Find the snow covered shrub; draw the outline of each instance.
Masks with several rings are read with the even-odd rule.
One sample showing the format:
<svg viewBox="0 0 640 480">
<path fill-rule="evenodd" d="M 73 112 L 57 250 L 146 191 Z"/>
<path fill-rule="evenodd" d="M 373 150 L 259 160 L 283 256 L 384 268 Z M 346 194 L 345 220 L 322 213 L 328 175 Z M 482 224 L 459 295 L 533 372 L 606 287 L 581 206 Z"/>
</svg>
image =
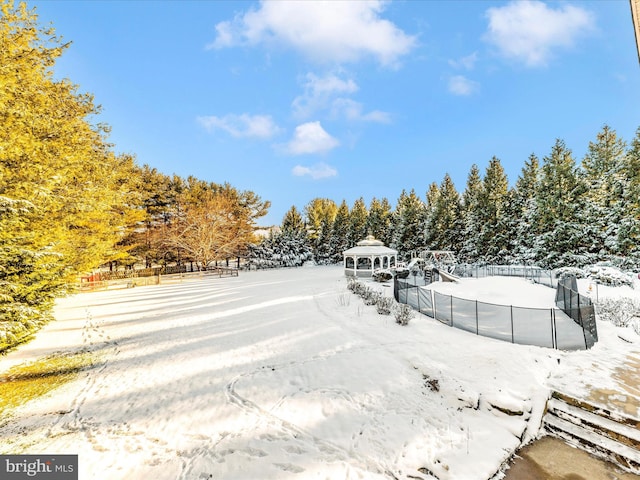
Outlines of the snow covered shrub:
<svg viewBox="0 0 640 480">
<path fill-rule="evenodd" d="M 576 277 L 576 279 L 587 278 L 587 273 L 583 269 L 575 267 L 562 267 L 555 270 L 555 274 L 558 279 L 563 279 L 564 277 L 572 275 Z"/>
<path fill-rule="evenodd" d="M 597 312 L 600 319 L 606 321 L 610 322 L 617 326 L 624 327 L 631 326 L 636 332 L 640 334 L 640 300 L 627 297 L 621 297 L 619 298 L 605 298 L 598 302 L 597 307 Z"/>
<path fill-rule="evenodd" d="M 625 285 L 633 287 L 633 280 L 632 276 L 623 272 L 615 267 L 604 265 L 594 265 L 586 269 L 588 273 L 588 277 L 592 279 L 597 283 L 604 285 L 615 286 L 620 286 Z"/>
<path fill-rule="evenodd" d="M 395 301 L 393 298 L 380 295 L 377 300 L 376 305 L 376 309 L 378 314 L 386 315 L 390 315 Z"/>
<path fill-rule="evenodd" d="M 408 277 L 410 273 L 410 271 L 408 268 L 399 266 L 395 268 L 395 275 L 399 278 L 403 279 Z"/>
<path fill-rule="evenodd" d="M 378 282 L 383 282 L 391 280 L 393 276 L 390 270 L 386 269 L 377 269 L 373 271 L 372 277 L 373 279 Z"/>
<path fill-rule="evenodd" d="M 365 287 L 365 289 L 361 296 L 363 300 L 364 304 L 369 306 L 378 304 L 377 303 L 378 299 L 381 295 L 380 293 L 371 289 L 372 288 Z"/>
<path fill-rule="evenodd" d="M 357 295 L 361 297 L 363 297 L 368 293 L 366 293 L 369 288 L 363 283 L 359 281 L 356 281 L 354 285 L 353 292 Z"/>
<path fill-rule="evenodd" d="M 410 320 L 414 317 L 414 311 L 409 305 L 403 304 L 397 304 L 395 311 L 395 316 L 396 322 L 400 325 L 404 326 L 408 325 Z"/>
</svg>

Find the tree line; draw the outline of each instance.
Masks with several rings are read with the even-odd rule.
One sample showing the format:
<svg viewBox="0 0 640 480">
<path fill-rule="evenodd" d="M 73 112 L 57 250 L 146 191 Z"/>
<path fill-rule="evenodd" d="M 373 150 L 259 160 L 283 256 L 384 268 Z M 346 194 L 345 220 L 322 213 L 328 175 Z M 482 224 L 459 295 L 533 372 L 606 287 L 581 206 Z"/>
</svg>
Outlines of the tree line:
<svg viewBox="0 0 640 480">
<path fill-rule="evenodd" d="M 54 78 L 54 64 L 68 47 L 51 27 L 40 27 L 36 13 L 23 3 L 0 0 L 0 351 L 49 320 L 55 298 L 66 293 L 80 275 L 106 265 L 112 268 L 190 263 L 200 269 L 213 261 L 241 257 L 258 266 L 299 265 L 310 259 L 322 264 L 342 261 L 342 252 L 370 234 L 408 256 L 412 250 L 423 248 L 454 250 L 463 262 L 534 263 L 544 266 L 583 265 L 604 260 L 627 266 L 639 266 L 640 204 L 640 129 L 629 145 L 605 125 L 579 165 L 563 142 L 558 140 L 542 163 L 532 154 L 512 188 L 497 157 L 492 159 L 483 175 L 475 164 L 470 170 L 465 190 L 460 195 L 449 176 L 428 186 L 424 195 L 403 191 L 393 208 L 388 199 L 357 200 L 351 205 L 325 198 L 314 199 L 300 211 L 294 206 L 286 213 L 279 231 L 260 241 L 254 236 L 257 223 L 267 212 L 271 204 L 251 191 L 240 191 L 233 186 L 161 173 L 147 165 L 138 165 L 133 155 L 117 155 L 108 141 L 109 127 L 98 121 L 101 107 L 69 80 Z"/>
<path fill-rule="evenodd" d="M 197 179 L 165 175 L 145 165 L 140 167 L 131 155 L 116 155 L 108 141 L 109 127 L 97 121 L 101 110 L 90 94 L 84 93 L 68 79 L 55 79 L 53 67 L 69 45 L 57 37 L 53 28 L 39 26 L 36 12 L 23 3 L 4 0 L 0 2 L 0 350 L 15 343 L 49 319 L 55 298 L 65 293 L 78 276 L 105 264 L 127 266 L 141 261 L 149 265 L 160 262 L 191 262 L 200 267 L 215 259 L 244 255 L 248 244 L 255 241 L 253 234 L 256 220 L 267 213 L 270 204 L 251 191 L 240 191 L 228 184 L 217 184 Z"/>
<path fill-rule="evenodd" d="M 604 261 L 626 268 L 637 268 L 640 264 L 640 128 L 629 145 L 606 124 L 588 147 L 587 152 L 579 163 L 562 140 L 557 140 L 542 161 L 533 154 L 526 160 L 515 183 L 511 187 L 500 160 L 494 156 L 482 174 L 476 163 L 471 166 L 463 193 L 458 192 L 449 174 L 445 175 L 441 183 L 431 182 L 422 198 L 415 190 L 401 192 L 394 209 L 386 198 L 373 198 L 367 207 L 363 198 L 357 199 L 350 208 L 344 200 L 339 204 L 327 198 L 314 198 L 301 212 L 294 206 L 285 214 L 280 231 L 252 248 L 253 262 L 260 266 L 269 255 L 299 261 L 309 257 L 320 263 L 342 262 L 342 252 L 370 234 L 396 249 L 407 260 L 412 251 L 422 249 L 453 250 L 461 262 L 536 265 L 548 268 L 564 266 L 584 266 Z"/>
</svg>

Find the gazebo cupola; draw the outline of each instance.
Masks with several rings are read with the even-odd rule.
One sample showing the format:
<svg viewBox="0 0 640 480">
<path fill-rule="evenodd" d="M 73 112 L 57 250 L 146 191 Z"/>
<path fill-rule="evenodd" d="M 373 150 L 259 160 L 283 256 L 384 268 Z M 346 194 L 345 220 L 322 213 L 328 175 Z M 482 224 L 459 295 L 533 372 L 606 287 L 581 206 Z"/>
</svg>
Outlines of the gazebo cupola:
<svg viewBox="0 0 640 480">
<path fill-rule="evenodd" d="M 389 268 L 396 265 L 397 255 L 397 251 L 387 247 L 380 241 L 369 235 L 365 239 L 358 242 L 356 247 L 351 248 L 343 252 L 345 275 L 349 276 L 364 277 L 368 277 L 372 276 L 374 270 L 381 268 Z"/>
</svg>

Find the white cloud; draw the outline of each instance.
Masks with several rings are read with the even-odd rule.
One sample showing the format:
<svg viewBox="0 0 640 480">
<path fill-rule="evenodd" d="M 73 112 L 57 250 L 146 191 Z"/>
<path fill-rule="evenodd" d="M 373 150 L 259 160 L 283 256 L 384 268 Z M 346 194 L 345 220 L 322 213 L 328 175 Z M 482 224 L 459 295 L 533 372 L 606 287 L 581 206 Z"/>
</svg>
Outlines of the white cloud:
<svg viewBox="0 0 640 480">
<path fill-rule="evenodd" d="M 366 57 L 374 57 L 383 65 L 392 67 L 417 44 L 416 37 L 405 33 L 393 23 L 380 17 L 387 2 L 381 0 L 341 1 L 322 2 L 318 1 L 273 1 L 263 0 L 258 8 L 236 16 L 232 21 L 221 22 L 216 25 L 217 37 L 208 47 L 217 49 L 241 45 L 256 45 L 261 43 L 278 44 L 290 47 L 316 61 L 341 63 L 358 61 Z"/>
<path fill-rule="evenodd" d="M 333 117 L 343 117 L 352 121 L 360 121 L 382 123 L 391 123 L 391 116 L 389 113 L 376 110 L 366 113 L 364 113 L 362 104 L 353 100 L 345 98 L 338 98 L 333 101 L 331 109 Z"/>
<path fill-rule="evenodd" d="M 339 145 L 339 141 L 331 136 L 324 130 L 319 122 L 307 122 L 296 127 L 293 139 L 286 145 L 286 150 L 289 154 L 296 155 L 320 153 L 329 151 Z"/>
<path fill-rule="evenodd" d="M 332 118 L 345 118 L 351 121 L 362 121 L 384 123 L 390 123 L 390 114 L 376 110 L 367 113 L 363 112 L 364 108 L 362 104 L 344 96 L 357 92 L 359 88 L 355 81 L 349 78 L 342 78 L 334 73 L 321 77 L 309 72 L 305 77 L 303 94 L 295 98 L 292 105 L 294 115 L 298 118 L 307 118 L 323 110 L 330 110 Z"/>
<path fill-rule="evenodd" d="M 239 138 L 250 138 L 269 139 L 281 132 L 281 129 L 276 125 L 271 116 L 265 115 L 252 115 L 244 114 L 238 115 L 230 114 L 223 117 L 212 116 L 198 117 L 198 122 L 209 131 L 213 131 L 217 129 L 225 131 L 234 137 Z"/>
<path fill-rule="evenodd" d="M 571 47 L 578 37 L 594 29 L 595 21 L 593 14 L 585 9 L 563 3 L 558 9 L 551 8 L 539 0 L 512 1 L 512 2 L 502 7 L 489 8 L 486 13 L 489 20 L 489 24 L 485 39 L 490 43 L 496 46 L 501 54 L 508 58 L 524 62 L 529 67 L 545 66 L 556 49 Z"/>
<path fill-rule="evenodd" d="M 295 115 L 299 118 L 306 118 L 318 111 L 327 108 L 330 103 L 331 99 L 337 95 L 354 93 L 358 90 L 358 86 L 354 80 L 341 78 L 335 74 L 329 74 L 324 77 L 319 77 L 312 73 L 308 73 L 305 77 L 304 86 L 304 93 L 293 100 L 292 105 Z"/>
<path fill-rule="evenodd" d="M 461 75 L 457 75 L 449 78 L 448 88 L 451 94 L 462 96 L 467 96 L 472 94 L 476 92 L 479 88 L 479 84 Z"/>
<path fill-rule="evenodd" d="M 477 52 L 473 52 L 473 53 L 467 56 L 461 58 L 457 60 L 449 60 L 449 65 L 455 68 L 463 69 L 468 70 L 472 70 L 477 62 L 478 58 Z"/>
<path fill-rule="evenodd" d="M 338 172 L 336 169 L 324 163 L 320 163 L 310 167 L 307 167 L 299 165 L 295 166 L 292 170 L 292 174 L 296 176 L 309 176 L 315 180 L 327 178 L 336 176 Z"/>
</svg>

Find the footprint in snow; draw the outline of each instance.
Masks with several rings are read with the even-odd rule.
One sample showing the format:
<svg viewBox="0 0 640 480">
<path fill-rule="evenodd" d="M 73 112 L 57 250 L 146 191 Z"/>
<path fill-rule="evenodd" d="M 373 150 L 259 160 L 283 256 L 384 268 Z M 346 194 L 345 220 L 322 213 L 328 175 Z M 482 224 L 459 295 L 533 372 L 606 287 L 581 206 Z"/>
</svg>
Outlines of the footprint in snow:
<svg viewBox="0 0 640 480">
<path fill-rule="evenodd" d="M 293 473 L 301 473 L 305 471 L 305 469 L 296 465 L 290 464 L 274 463 L 273 465 L 284 471 L 290 472 Z"/>
<path fill-rule="evenodd" d="M 301 455 L 307 452 L 303 449 L 299 447 L 295 446 L 287 446 L 282 449 L 288 453 Z"/>
</svg>

